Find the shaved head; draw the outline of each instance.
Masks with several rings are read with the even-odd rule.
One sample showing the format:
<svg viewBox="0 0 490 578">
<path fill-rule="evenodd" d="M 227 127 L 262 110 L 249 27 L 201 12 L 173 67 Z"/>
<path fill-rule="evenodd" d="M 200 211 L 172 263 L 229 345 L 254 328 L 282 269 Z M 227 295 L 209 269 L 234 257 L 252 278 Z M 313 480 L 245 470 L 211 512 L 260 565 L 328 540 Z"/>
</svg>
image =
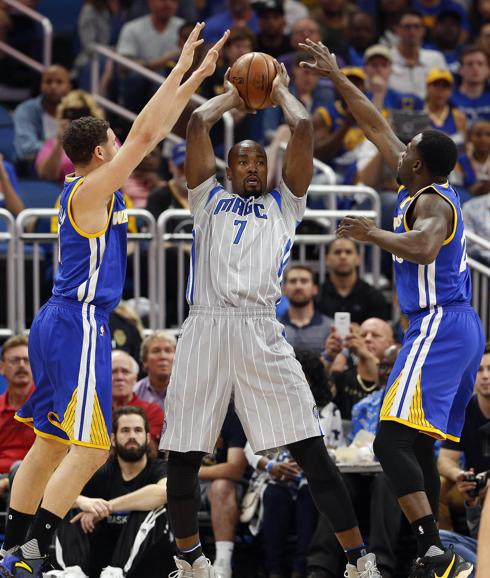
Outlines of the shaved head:
<svg viewBox="0 0 490 578">
<path fill-rule="evenodd" d="M 228 154 L 227 161 L 229 166 L 239 155 L 242 151 L 246 153 L 252 150 L 256 150 L 261 152 L 266 157 L 266 153 L 264 147 L 255 141 L 251 140 L 244 140 L 239 142 L 232 146 Z"/>
</svg>

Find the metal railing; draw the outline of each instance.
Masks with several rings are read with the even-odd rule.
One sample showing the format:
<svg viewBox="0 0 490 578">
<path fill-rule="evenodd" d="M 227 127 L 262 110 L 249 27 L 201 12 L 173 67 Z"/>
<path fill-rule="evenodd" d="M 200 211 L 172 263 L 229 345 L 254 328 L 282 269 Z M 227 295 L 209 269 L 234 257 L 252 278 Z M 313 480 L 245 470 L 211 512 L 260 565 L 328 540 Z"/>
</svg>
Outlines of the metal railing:
<svg viewBox="0 0 490 578">
<path fill-rule="evenodd" d="M 8 5 L 29 17 L 39 23 L 43 29 L 43 59 L 41 63 L 11 46 L 4 41 L 0 41 L 0 50 L 26 65 L 42 73 L 47 67 L 51 65 L 52 59 L 52 41 L 53 31 L 51 23 L 49 19 L 17 0 L 3 0 L 3 3 Z"/>
<path fill-rule="evenodd" d="M 177 310 L 177 324 L 180 326 L 184 320 L 185 304 L 185 286 L 186 282 L 185 265 L 183 244 L 189 244 L 192 240 L 192 235 L 188 233 L 177 233 L 169 231 L 167 226 L 170 219 L 190 218 L 190 212 L 185 209 L 169 209 L 161 214 L 157 222 L 158 246 L 158 301 L 159 305 L 158 326 L 165 327 L 167 320 L 167 296 L 166 277 L 168 253 L 169 249 L 177 250 L 177 268 L 171 280 L 177 284 L 177 291 L 178 301 L 175 305 Z M 297 234 L 294 245 L 300 249 L 298 258 L 295 262 L 307 263 L 318 271 L 320 283 L 324 281 L 326 273 L 325 262 L 325 249 L 328 244 L 336 236 L 333 232 L 322 234 Z M 306 210 L 303 222 L 311 221 L 325 223 L 335 223 L 347 215 L 352 214 L 378 220 L 378 214 L 373 210 L 354 211 Z M 379 279 L 380 263 L 380 249 L 375 253 L 373 248 L 372 265 L 373 278 Z M 306 252 L 306 246 L 320 247 L 319 257 L 313 261 L 307 259 Z M 365 271 L 364 265 L 361 269 L 361 273 Z"/>
<path fill-rule="evenodd" d="M 47 285 L 51 286 L 52 278 L 58 266 L 58 239 L 56 233 L 46 232 L 29 232 L 33 219 L 50 219 L 57 216 L 59 209 L 26 209 L 19 214 L 15 222 L 17 247 L 16 289 L 17 297 L 17 323 L 13 325 L 21 333 L 27 331 L 27 303 L 32 304 L 32 317 L 37 312 L 41 305 L 42 291 Z M 142 231 L 128 234 L 128 262 L 132 267 L 132 295 L 137 303 L 143 297 L 141 283 L 146 275 L 147 298 L 151 304 L 149 314 L 149 324 L 151 329 L 156 329 L 156 312 L 154 306 L 156 302 L 156 269 L 157 265 L 156 254 L 156 223 L 154 218 L 148 211 L 141 209 L 128 209 L 129 218 L 136 218 L 141 225 Z M 26 269 L 29 261 L 29 273 L 32 277 L 32 286 L 28 300 L 26 293 Z M 41 277 L 43 265 L 52 266 L 52 273 L 44 282 Z M 146 262 L 145 270 L 141 265 Z"/>
<path fill-rule="evenodd" d="M 1 252 L 5 257 L 5 278 L 1 281 L 5 283 L 5 311 L 6 327 L 0 327 L 0 337 L 7 337 L 13 335 L 16 329 L 16 293 L 15 270 L 15 221 L 12 215 L 8 210 L 0 208 L 0 220 L 6 227 L 6 231 L 0 231 L 0 248 L 6 243 L 6 250 Z"/>
<path fill-rule="evenodd" d="M 481 318 L 486 335 L 490 336 L 490 310 L 489 297 L 490 267 L 476 260 L 475 257 L 468 257 L 468 261 L 472 274 L 472 279 L 473 291 L 472 300 L 473 306 Z M 473 249 L 477 247 L 490 252 L 490 241 L 470 231 L 466 231 L 467 247 L 467 251 L 470 255 Z"/>
<path fill-rule="evenodd" d="M 134 121 L 137 115 L 133 112 L 120 105 L 115 103 L 99 93 L 100 89 L 100 74 L 99 57 L 103 56 L 108 59 L 113 61 L 159 85 L 164 82 L 165 76 L 148 69 L 134 61 L 119 54 L 115 51 L 105 46 L 98 44 L 94 44 L 91 48 L 92 53 L 91 58 L 91 91 L 92 95 L 99 104 L 105 108 L 132 122 Z M 224 145 L 225 159 L 234 141 L 234 123 L 233 118 L 230 112 L 225 112 L 222 117 L 224 126 Z M 190 102 L 200 105 L 208 101 L 200 95 L 195 94 L 191 97 Z M 166 137 L 175 142 L 182 140 L 175 134 L 171 133 Z M 217 159 L 217 164 L 220 169 L 226 167 L 226 163 L 221 159 Z"/>
</svg>

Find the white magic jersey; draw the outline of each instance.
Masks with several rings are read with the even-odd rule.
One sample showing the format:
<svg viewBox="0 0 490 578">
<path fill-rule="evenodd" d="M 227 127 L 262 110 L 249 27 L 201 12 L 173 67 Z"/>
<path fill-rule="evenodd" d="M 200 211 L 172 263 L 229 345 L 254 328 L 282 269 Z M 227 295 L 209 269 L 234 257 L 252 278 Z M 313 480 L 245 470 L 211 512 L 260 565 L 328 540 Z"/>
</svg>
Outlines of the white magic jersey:
<svg viewBox="0 0 490 578">
<path fill-rule="evenodd" d="M 272 192 L 256 198 L 252 197 L 246 199 L 226 191 L 213 176 L 194 189 L 189 189 L 189 203 L 194 222 L 191 262 L 187 292 L 187 300 L 190 305 L 213 307 L 274 307 L 281 296 L 281 280 L 290 256 L 296 229 L 304 214 L 306 206 L 306 197 L 296 198 L 283 182 Z"/>
</svg>

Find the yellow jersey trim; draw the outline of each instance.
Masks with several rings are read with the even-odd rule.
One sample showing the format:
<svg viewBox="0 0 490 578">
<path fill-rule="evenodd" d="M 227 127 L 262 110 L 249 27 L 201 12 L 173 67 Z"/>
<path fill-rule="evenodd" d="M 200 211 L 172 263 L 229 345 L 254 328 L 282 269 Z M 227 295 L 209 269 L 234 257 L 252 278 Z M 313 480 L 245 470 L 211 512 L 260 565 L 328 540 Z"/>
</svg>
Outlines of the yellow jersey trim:
<svg viewBox="0 0 490 578">
<path fill-rule="evenodd" d="M 21 417 L 16 414 L 14 415 L 14 419 L 15 419 L 20 422 L 33 428 L 33 423 L 34 419 L 32 418 L 25 418 Z"/>
<path fill-rule="evenodd" d="M 50 439 L 56 441 L 65 445 L 69 445 L 71 444 L 70 440 L 65 439 L 67 438 L 62 438 L 58 436 L 41 431 L 34 427 L 34 432 L 39 436 L 46 439 Z"/>
<path fill-rule="evenodd" d="M 91 447 L 89 448 L 108 450 L 111 448 L 110 444 L 98 444 L 87 442 L 83 442 L 76 440 L 70 440 L 70 442 L 68 443 L 75 445 L 85 447 Z"/>
<path fill-rule="evenodd" d="M 321 118 L 328 129 L 331 130 L 332 126 L 332 120 L 330 114 L 325 107 L 319 107 L 316 109 Z"/>
<path fill-rule="evenodd" d="M 421 432 L 429 435 L 434 438 L 444 440 L 449 436 L 437 428 L 432 427 L 428 427 L 413 423 L 405 419 L 389 415 L 385 415 L 380 417 L 380 421 L 393 421 L 404 425 Z M 453 440 L 456 438 L 448 438 Z"/>
<path fill-rule="evenodd" d="M 72 174 L 65 175 L 65 182 L 69 183 L 74 181 L 79 178 L 81 178 L 81 176 L 76 176 L 75 173 L 70 173 Z"/>
<path fill-rule="evenodd" d="M 447 439 L 454 442 L 459 443 L 461 438 L 459 437 L 454 436 L 450 434 L 446 434 L 446 439 Z"/>
<path fill-rule="evenodd" d="M 100 237 L 105 234 L 109 225 L 112 215 L 113 208 L 114 202 L 114 193 L 112 196 L 109 212 L 108 218 L 104 228 L 99 231 L 95 233 L 87 233 L 80 229 L 77 225 L 72 214 L 71 204 L 73 196 L 79 187 L 84 181 L 86 177 L 81 177 L 79 181 L 75 185 L 72 190 L 69 196 L 67 205 L 68 211 L 68 215 L 70 222 L 77 233 L 81 236 L 85 238 L 95 238 Z"/>
<path fill-rule="evenodd" d="M 434 192 L 443 198 L 450 205 L 453 210 L 454 219 L 453 229 L 449 237 L 443 242 L 443 246 L 449 244 L 453 239 L 455 235 L 457 227 L 458 221 L 458 216 L 456 208 L 450 199 L 443 194 L 439 191 L 438 191 L 432 184 L 428 186 L 421 189 L 411 198 L 410 203 L 406 210 L 404 214 L 403 221 L 404 228 L 407 233 L 411 230 L 408 226 L 406 219 L 406 216 L 410 207 L 411 203 L 417 199 L 423 192 L 430 188 L 434 189 Z M 448 188 L 450 184 L 446 181 L 447 182 L 441 185 L 439 185 Z M 403 207 L 401 203 L 400 208 Z"/>
</svg>

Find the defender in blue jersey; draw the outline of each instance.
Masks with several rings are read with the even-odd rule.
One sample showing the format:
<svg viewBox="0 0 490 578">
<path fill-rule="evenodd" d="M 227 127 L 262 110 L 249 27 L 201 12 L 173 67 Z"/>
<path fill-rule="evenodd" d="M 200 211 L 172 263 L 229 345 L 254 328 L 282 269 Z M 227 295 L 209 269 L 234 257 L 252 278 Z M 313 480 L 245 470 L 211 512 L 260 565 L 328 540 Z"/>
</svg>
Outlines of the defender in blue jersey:
<svg viewBox="0 0 490 578">
<path fill-rule="evenodd" d="M 226 40 L 228 33 L 210 50 L 197 70 L 181 85 L 182 78 L 192 64 L 195 50 L 203 41 L 198 38 L 204 24 L 197 24 L 185 44 L 178 62 L 167 79 L 137 117 L 125 142 L 119 150 L 114 133 L 106 121 L 86 116 L 72 122 L 63 134 L 63 146 L 75 169 L 75 173 L 67 178 L 61 195 L 59 215 L 59 263 L 51 298 L 39 311 L 32 325 L 29 342 L 29 354 L 36 391 L 16 417 L 35 429 L 36 441 L 20 467 L 13 484 L 5 540 L 1 553 L 0 574 L 3 578 L 22 577 L 41 578 L 48 566 L 47 557 L 56 527 L 72 506 L 85 484 L 106 460 L 111 443 L 111 341 L 107 317 L 120 300 L 126 271 L 127 229 L 128 216 L 122 195 L 118 190 L 141 161 L 168 133 L 203 80 L 214 72 L 219 50 Z M 101 503 L 97 513 L 107 515 L 110 511 L 107 504 Z"/>
<path fill-rule="evenodd" d="M 463 424 L 465 408 L 470 399 L 484 346 L 484 339 L 480 320 L 471 306 L 471 279 L 466 259 L 465 238 L 459 197 L 446 180 L 457 160 L 457 149 L 452 139 L 440 131 L 428 130 L 415 136 L 407 147 L 402 143 L 376 108 L 338 69 L 335 58 L 323 44 L 308 42 L 304 47 L 316 62 L 304 65 L 331 79 L 365 134 L 379 149 L 386 163 L 397 172 L 400 189 L 394 219 L 394 232 L 379 230 L 370 219 L 350 217 L 344 218 L 338 229 L 338 236 L 374 243 L 393 254 L 400 307 L 411 320 L 403 344 L 387 385 L 374 449 L 397 495 L 400 506 L 411 524 L 417 538 L 418 554 L 409 578 L 467 578 L 473 566 L 451 550 L 445 551 L 440 539 L 436 523 L 439 491 L 439 477 L 434 458 L 433 441 L 437 438 L 458 440 Z"/>
</svg>

